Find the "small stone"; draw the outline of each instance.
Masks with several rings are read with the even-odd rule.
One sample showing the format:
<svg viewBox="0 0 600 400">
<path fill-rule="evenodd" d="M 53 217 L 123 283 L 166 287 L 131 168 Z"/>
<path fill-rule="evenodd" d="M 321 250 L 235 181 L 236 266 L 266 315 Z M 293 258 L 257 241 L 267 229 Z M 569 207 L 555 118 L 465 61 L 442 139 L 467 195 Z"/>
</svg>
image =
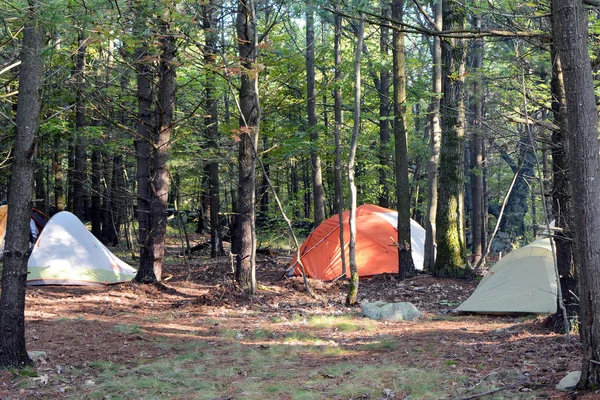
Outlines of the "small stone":
<svg viewBox="0 0 600 400">
<path fill-rule="evenodd" d="M 581 372 L 579 371 L 574 371 L 570 372 L 557 384 L 555 388 L 558 390 L 566 391 L 577 386 L 581 376 Z"/>
<path fill-rule="evenodd" d="M 45 363 L 45 361 L 47 357 L 47 355 L 45 351 L 28 351 L 28 355 L 31 360 L 37 363 Z"/>
</svg>

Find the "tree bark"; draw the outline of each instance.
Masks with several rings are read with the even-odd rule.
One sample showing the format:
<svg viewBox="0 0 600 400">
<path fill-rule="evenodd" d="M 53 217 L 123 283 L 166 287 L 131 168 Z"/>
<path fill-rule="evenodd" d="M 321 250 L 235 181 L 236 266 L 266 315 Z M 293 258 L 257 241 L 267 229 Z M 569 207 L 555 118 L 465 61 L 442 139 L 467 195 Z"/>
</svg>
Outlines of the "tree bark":
<svg viewBox="0 0 600 400">
<path fill-rule="evenodd" d="M 583 4 L 576 0 L 553 0 L 553 36 L 563 69 L 569 139 L 571 181 L 578 200 L 573 202 L 575 258 L 575 265 L 581 275 L 580 296 L 580 332 L 583 356 L 581 379 L 579 383 L 579 388 L 594 389 L 600 386 L 600 230 L 594 228 L 600 225 L 599 150 L 597 136 L 598 121 L 594 91 L 594 85 L 588 50 L 587 12 L 583 8 Z"/>
<path fill-rule="evenodd" d="M 334 176 L 334 211 L 338 216 L 340 229 L 339 230 L 340 252 L 342 267 L 342 276 L 346 276 L 347 272 L 345 253 L 344 224 L 343 211 L 342 182 L 341 149 L 342 109 L 342 97 L 341 84 L 342 86 L 341 54 L 342 18 L 337 12 L 334 17 L 334 63 L 335 67 L 334 78 L 335 83 L 334 96 L 334 118 L 335 122 L 334 129 L 335 153 Z M 336 0 L 335 7 L 338 12 L 340 8 L 340 2 Z"/>
<path fill-rule="evenodd" d="M 91 164 L 92 168 L 91 173 L 91 187 L 92 191 L 91 196 L 91 232 L 97 239 L 102 240 L 102 220 L 101 197 L 103 191 L 101 187 L 101 176 L 104 168 L 102 166 L 102 155 L 100 149 L 94 149 L 92 152 Z"/>
<path fill-rule="evenodd" d="M 21 68 L 19 76 L 19 87 L 13 162 L 11 168 L 11 178 L 9 198 L 9 209 L 2 276 L 2 289 L 0 297 L 0 368 L 14 367 L 18 368 L 33 364 L 26 351 L 25 328 L 25 300 L 30 231 L 29 226 L 33 188 L 36 148 L 38 138 L 42 83 L 42 49 L 44 35 L 42 25 L 37 19 L 38 2 L 30 1 L 24 28 L 21 55 Z"/>
<path fill-rule="evenodd" d="M 349 290 L 346 300 L 346 306 L 356 304 L 359 282 L 358 268 L 356 260 L 356 219 L 357 197 L 357 191 L 355 183 L 355 161 L 360 128 L 361 106 L 361 58 L 364 40 L 364 23 L 361 13 L 357 31 L 357 41 L 355 50 L 354 71 L 354 98 L 353 129 L 349 155 L 348 168 L 348 179 L 350 191 L 350 203 L 349 230 L 350 235 L 349 240 L 349 265 L 351 280 Z"/>
<path fill-rule="evenodd" d="M 482 129 L 483 113 L 483 88 L 480 77 L 484 53 L 484 43 L 483 39 L 478 39 L 473 43 L 472 50 L 472 71 L 476 76 L 472 88 L 472 102 L 471 107 L 472 117 L 472 142 L 470 177 L 472 196 L 471 221 L 472 243 L 472 254 L 471 261 L 472 265 L 477 265 L 482 256 L 483 250 L 483 151 Z M 473 24 L 475 28 L 481 28 L 481 17 L 477 15 L 473 19 Z"/>
<path fill-rule="evenodd" d="M 306 0 L 306 61 L 307 83 L 307 104 L 308 128 L 311 141 L 310 153 L 311 157 L 312 171 L 314 224 L 315 228 L 325 220 L 324 193 L 322 177 L 321 161 L 319 153 L 319 134 L 317 125 L 316 100 L 315 69 L 315 63 L 314 46 L 315 42 L 314 33 L 314 8 L 312 0 Z"/>
<path fill-rule="evenodd" d="M 154 117 L 152 111 L 153 98 L 152 79 L 152 67 L 148 57 L 147 43 L 143 34 L 145 30 L 145 16 L 143 6 L 140 0 L 134 0 L 134 35 L 141 41 L 135 53 L 135 62 L 137 78 L 138 124 L 135 142 L 137 173 L 137 201 L 138 239 L 141 248 L 148 246 L 150 228 L 149 223 L 150 177 L 150 165 L 151 137 L 154 126 Z M 149 277 L 143 277 L 144 281 L 150 281 L 157 280 L 151 268 L 147 273 Z"/>
<path fill-rule="evenodd" d="M 398 276 L 402 279 L 414 276 L 415 270 L 411 249 L 410 212 L 411 199 L 410 194 L 410 186 L 408 174 L 408 140 L 406 126 L 406 79 L 404 33 L 394 29 L 393 36 L 393 80 L 395 156 L 395 170 L 397 209 L 398 216 L 397 223 L 398 235 L 397 239 L 398 263 Z M 392 0 L 392 19 L 401 23 L 403 19 L 404 0 Z"/>
<path fill-rule="evenodd" d="M 86 125 L 85 118 L 85 100 L 83 95 L 85 80 L 85 56 L 87 45 L 87 38 L 80 34 L 78 35 L 78 46 L 76 54 L 75 74 L 76 90 L 75 123 L 76 135 L 74 149 L 74 155 L 73 190 L 73 213 L 80 219 L 84 219 L 85 210 L 84 206 L 85 190 L 84 192 L 86 151 L 85 148 L 85 134 L 83 131 Z"/>
<path fill-rule="evenodd" d="M 214 153 L 215 160 L 219 151 L 218 138 L 219 140 L 218 121 L 218 101 L 214 83 L 216 64 L 217 45 L 218 39 L 216 5 L 214 1 L 209 1 L 204 7 L 203 11 L 205 38 L 205 58 L 206 72 L 208 76 L 205 83 L 206 112 L 205 121 L 205 127 L 208 139 L 208 146 Z M 211 258 L 225 255 L 222 238 L 222 232 L 220 218 L 220 198 L 219 165 L 217 161 L 212 160 L 207 166 L 209 185 L 209 190 L 211 241 Z"/>
<path fill-rule="evenodd" d="M 390 188 L 393 184 L 389 178 L 390 172 L 392 168 L 390 156 L 390 125 L 389 121 L 390 105 L 389 84 L 390 78 L 390 72 L 388 67 L 383 65 L 379 72 L 379 80 L 375 82 L 379 100 L 379 151 L 378 155 L 379 159 L 379 184 L 381 189 L 378 201 L 379 205 L 386 208 L 390 208 Z M 389 28 L 382 24 L 380 35 L 380 54 L 383 59 L 387 58 L 389 51 Z M 388 4 L 383 0 L 380 3 L 382 19 L 389 19 L 390 9 Z"/>
<path fill-rule="evenodd" d="M 430 153 L 427 170 L 428 188 L 428 199 L 425 223 L 426 236 L 424 247 L 424 265 L 423 267 L 425 271 L 433 271 L 435 262 L 436 246 L 435 242 L 436 234 L 437 201 L 438 195 L 438 169 L 441 139 L 440 108 L 440 100 L 442 92 L 442 83 L 441 44 L 441 38 L 437 36 L 433 38 L 432 60 L 433 64 L 432 73 L 432 95 L 430 109 Z M 442 0 L 437 0 L 434 7 L 434 15 L 436 26 L 436 30 L 442 31 Z"/>
<path fill-rule="evenodd" d="M 568 137 L 564 86 L 561 63 L 554 45 L 551 50 L 553 68 L 552 73 L 552 109 L 554 117 L 554 123 L 562 129 L 552 131 L 552 170 L 553 174 L 552 187 L 552 216 L 555 222 L 555 226 L 562 229 L 553 233 L 556 252 L 557 265 L 563 302 L 566 309 L 568 317 L 577 317 L 579 310 L 576 294 L 578 292 L 577 283 L 578 278 L 575 268 L 573 257 L 572 206 L 571 202 L 572 194 L 570 179 L 568 153 Z M 557 307 L 558 312 L 550 318 L 551 326 L 556 332 L 563 333 L 575 327 L 566 325 L 559 304 Z"/>
<path fill-rule="evenodd" d="M 466 47 L 464 39 L 452 38 L 443 38 L 442 43 L 442 70 L 443 96 L 441 102 L 441 115 L 442 137 L 439 174 L 439 187 L 436 226 L 437 255 L 433 272 L 435 276 L 446 277 L 462 277 L 467 274 L 466 245 L 464 226 L 464 170 L 463 166 L 465 113 L 464 106 L 464 82 Z M 460 30 L 464 29 L 466 14 L 464 5 L 450 1 L 444 0 L 443 5 L 443 30 Z"/>
<path fill-rule="evenodd" d="M 254 295 L 256 291 L 255 263 L 256 249 L 255 224 L 255 183 L 256 175 L 253 148 L 257 148 L 258 142 L 260 115 L 260 109 L 258 93 L 258 76 L 259 72 L 257 62 L 257 24 L 254 0 L 239 0 L 237 12 L 236 25 L 239 53 L 242 70 L 239 98 L 240 112 L 240 136 L 238 162 L 239 168 L 239 177 L 237 225 L 239 245 L 236 257 L 235 279 L 250 295 Z"/>
<path fill-rule="evenodd" d="M 158 95 L 158 102 L 156 110 L 156 128 L 153 132 L 151 140 L 152 149 L 150 166 L 148 222 L 148 232 L 146 244 L 141 247 L 140 256 L 140 266 L 135 281 L 143 283 L 154 283 L 161 282 L 167 222 L 167 217 L 166 213 L 170 181 L 167 160 L 168 162 L 176 86 L 175 81 L 176 67 L 174 62 L 176 50 L 175 37 L 172 33 L 172 10 L 168 7 L 163 11 L 159 21 L 160 31 L 159 47 L 161 52 L 159 60 Z"/>
<path fill-rule="evenodd" d="M 55 199 L 54 204 L 56 211 L 60 212 L 65 210 L 64 180 L 64 175 L 62 165 L 63 155 L 61 147 L 59 138 L 54 138 L 54 157 L 53 161 L 52 166 L 54 173 L 54 195 Z"/>
</svg>

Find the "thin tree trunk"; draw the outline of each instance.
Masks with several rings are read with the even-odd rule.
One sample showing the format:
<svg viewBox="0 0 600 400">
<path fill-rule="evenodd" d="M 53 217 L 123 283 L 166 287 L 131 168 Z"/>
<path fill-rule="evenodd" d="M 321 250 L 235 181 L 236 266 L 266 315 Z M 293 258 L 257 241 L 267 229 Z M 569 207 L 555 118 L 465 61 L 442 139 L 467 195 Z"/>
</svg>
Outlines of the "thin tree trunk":
<svg viewBox="0 0 600 400">
<path fill-rule="evenodd" d="M 379 159 L 379 172 L 378 177 L 381 190 L 379 197 L 379 205 L 386 208 L 390 208 L 390 188 L 393 183 L 389 178 L 392 168 L 390 156 L 390 125 L 389 121 L 390 105 L 389 85 L 390 77 L 390 72 L 388 67 L 383 65 L 379 72 L 379 78 L 376 84 L 379 100 L 379 151 L 378 155 Z M 389 28 L 382 24 L 380 36 L 380 53 L 382 58 L 387 58 L 389 51 Z M 390 9 L 388 4 L 383 0 L 380 3 L 382 17 L 384 20 L 389 18 L 390 14 Z"/>
<path fill-rule="evenodd" d="M 424 254 L 424 271 L 433 271 L 435 262 L 436 246 L 435 242 L 436 234 L 437 201 L 438 197 L 438 169 L 441 139 L 440 108 L 440 101 L 442 90 L 442 79 L 441 75 L 442 71 L 441 58 L 441 38 L 436 35 L 433 40 L 432 96 L 430 108 L 430 154 L 427 171 L 428 181 L 428 200 L 425 224 L 426 236 Z M 442 0 L 436 0 L 434 11 L 434 16 L 436 24 L 436 30 L 442 31 Z"/>
<path fill-rule="evenodd" d="M 307 104 L 308 126 L 311 142 L 311 146 L 310 150 L 312 169 L 314 224 L 315 227 L 319 225 L 325 220 L 324 197 L 324 193 L 322 177 L 321 162 L 319 154 L 319 134 L 317 125 L 315 73 L 314 36 L 314 8 L 312 0 L 306 0 L 306 61 L 307 83 Z"/>
<path fill-rule="evenodd" d="M 398 215 L 397 224 L 398 236 L 397 240 L 398 262 L 398 276 L 402 279 L 414 276 L 415 270 L 411 249 L 410 212 L 411 199 L 410 194 L 410 186 L 408 174 L 408 140 L 406 126 L 406 79 L 404 33 L 394 29 L 393 36 L 393 47 L 394 125 L 395 147 L 395 168 L 397 211 Z M 392 0 L 392 19 L 402 23 L 404 0 Z"/>
<path fill-rule="evenodd" d="M 64 182 L 64 175 L 62 166 L 63 156 L 60 144 L 60 139 L 56 138 L 54 140 L 54 157 L 52 165 L 54 173 L 54 193 L 55 197 L 54 206 L 58 212 L 66 210 L 65 209 Z"/>
<path fill-rule="evenodd" d="M 356 260 L 356 222 L 357 192 L 355 182 L 355 161 L 360 127 L 361 107 L 361 60 L 364 38 L 364 23 L 361 12 L 357 33 L 357 42 L 355 50 L 354 71 L 354 99 L 353 126 L 348 165 L 348 179 L 350 190 L 350 205 L 349 228 L 350 233 L 349 244 L 349 252 L 350 282 L 349 291 L 346 300 L 346 305 L 352 305 L 356 303 L 358 293 L 359 279 L 358 268 Z"/>
<path fill-rule="evenodd" d="M 238 162 L 239 167 L 238 212 L 236 218 L 239 237 L 239 247 L 236 255 L 235 278 L 242 288 L 252 295 L 256 292 L 255 262 L 256 250 L 255 223 L 255 182 L 256 176 L 254 155 L 252 149 L 257 148 L 259 131 L 260 111 L 258 92 L 257 37 L 257 24 L 254 0 L 239 0 L 237 12 L 236 25 L 240 61 L 244 71 L 241 76 L 239 103 L 241 113 L 240 118 L 240 136 Z"/>
<path fill-rule="evenodd" d="M 342 93 L 341 88 L 342 82 L 341 61 L 341 48 L 342 18 L 337 12 L 334 16 L 335 21 L 334 36 L 334 53 L 335 75 L 334 79 L 335 83 L 334 96 L 334 114 L 335 124 L 334 128 L 335 144 L 334 186 L 334 212 L 338 214 L 340 229 L 339 228 L 340 251 L 342 266 L 342 276 L 346 276 L 347 272 L 345 253 L 344 224 L 343 211 L 342 184 L 341 144 L 342 110 Z M 340 10 L 340 3 L 335 2 L 336 11 Z"/>
<path fill-rule="evenodd" d="M 102 240 L 102 219 L 101 198 L 101 194 L 103 191 L 101 187 L 101 176 L 104 169 L 102 166 L 102 155 L 99 149 L 94 149 L 92 153 L 91 164 L 92 169 L 91 174 L 91 223 L 92 233 L 97 239 Z"/>
<path fill-rule="evenodd" d="M 24 28 L 19 79 L 18 105 L 16 119 L 16 126 L 9 198 L 10 212 L 8 216 L 0 299 L 0 368 L 14 367 L 18 368 L 33 364 L 26 351 L 25 328 L 25 301 L 29 244 L 29 222 L 31 214 L 31 202 L 33 194 L 33 185 L 36 149 L 38 138 L 42 82 L 42 50 L 44 35 L 42 25 L 37 19 L 38 2 L 30 1 Z"/>
<path fill-rule="evenodd" d="M 218 141 L 219 137 L 218 124 L 218 102 L 214 82 L 216 76 L 214 72 L 218 37 L 216 11 L 217 6 L 213 1 L 209 1 L 204 7 L 204 17 L 205 43 L 206 47 L 205 58 L 206 70 L 208 77 L 205 83 L 206 109 L 205 123 L 208 139 L 208 145 L 217 155 L 219 150 Z M 213 160 L 207 165 L 209 184 L 210 218 L 211 238 L 211 258 L 225 255 L 223 246 L 221 225 L 220 218 L 220 193 L 219 170 L 219 163 Z"/>
<path fill-rule="evenodd" d="M 85 143 L 85 136 L 83 130 L 86 124 L 85 119 L 85 101 L 83 93 L 85 78 L 85 56 L 87 45 L 86 46 L 87 39 L 81 34 L 78 35 L 78 47 L 76 55 L 76 63 L 74 72 L 76 84 L 75 128 L 76 132 L 76 140 L 74 148 L 74 161 L 73 186 L 73 212 L 78 218 L 83 219 L 85 211 L 84 208 L 84 201 L 85 193 L 84 189 L 85 175 L 85 160 L 86 156 Z"/>
<path fill-rule="evenodd" d="M 482 242 L 483 230 L 483 159 L 482 148 L 483 144 L 482 137 L 483 103 L 483 89 L 480 77 L 483 61 L 484 43 L 483 39 L 476 39 L 472 47 L 472 65 L 473 73 L 478 77 L 473 81 L 472 107 L 472 144 L 470 178 L 472 194 L 472 212 L 471 221 L 472 243 L 472 253 L 471 264 L 477 265 L 482 256 L 483 248 Z M 474 16 L 473 25 L 477 28 L 481 28 L 481 16 Z"/>
</svg>

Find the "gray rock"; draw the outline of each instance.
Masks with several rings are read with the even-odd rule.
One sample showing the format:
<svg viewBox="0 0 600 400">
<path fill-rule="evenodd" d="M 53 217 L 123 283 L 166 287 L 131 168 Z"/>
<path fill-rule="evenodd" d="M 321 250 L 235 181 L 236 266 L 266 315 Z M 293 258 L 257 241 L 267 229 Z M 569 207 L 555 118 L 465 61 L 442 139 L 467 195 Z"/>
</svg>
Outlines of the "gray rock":
<svg viewBox="0 0 600 400">
<path fill-rule="evenodd" d="M 374 302 L 362 303 L 362 311 L 364 315 L 372 319 L 378 320 L 395 321 L 412 321 L 422 316 L 422 314 L 412 303 L 408 302 L 388 303 L 381 301 Z"/>
<path fill-rule="evenodd" d="M 554 387 L 558 390 L 566 391 L 577 386 L 581 376 L 581 372 L 579 371 L 571 371 Z"/>
<path fill-rule="evenodd" d="M 46 352 L 44 351 L 27 351 L 28 355 L 30 359 L 36 363 L 45 363 L 47 356 Z"/>
</svg>

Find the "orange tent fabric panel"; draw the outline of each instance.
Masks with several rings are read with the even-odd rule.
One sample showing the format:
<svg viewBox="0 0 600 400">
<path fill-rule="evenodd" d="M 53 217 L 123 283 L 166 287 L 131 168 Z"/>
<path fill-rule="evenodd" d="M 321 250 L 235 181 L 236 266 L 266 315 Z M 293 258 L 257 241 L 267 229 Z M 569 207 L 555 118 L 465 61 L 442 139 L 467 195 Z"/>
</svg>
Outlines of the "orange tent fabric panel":
<svg viewBox="0 0 600 400">
<path fill-rule="evenodd" d="M 376 213 L 389 213 L 394 211 L 373 205 L 364 205 L 357 208 L 356 224 L 357 228 L 356 259 L 359 276 L 363 277 L 386 273 L 398 273 L 398 254 L 397 249 L 393 242 L 397 237 L 396 227 Z M 342 272 L 341 252 L 339 234 L 339 216 L 335 215 L 325 221 L 312 232 L 300 248 L 301 260 L 309 277 L 326 281 L 338 278 Z M 344 250 L 348 277 L 349 275 L 349 210 L 343 213 L 344 235 Z M 300 274 L 300 266 L 296 265 L 296 274 Z M 292 264 L 296 261 L 294 257 Z"/>
</svg>

